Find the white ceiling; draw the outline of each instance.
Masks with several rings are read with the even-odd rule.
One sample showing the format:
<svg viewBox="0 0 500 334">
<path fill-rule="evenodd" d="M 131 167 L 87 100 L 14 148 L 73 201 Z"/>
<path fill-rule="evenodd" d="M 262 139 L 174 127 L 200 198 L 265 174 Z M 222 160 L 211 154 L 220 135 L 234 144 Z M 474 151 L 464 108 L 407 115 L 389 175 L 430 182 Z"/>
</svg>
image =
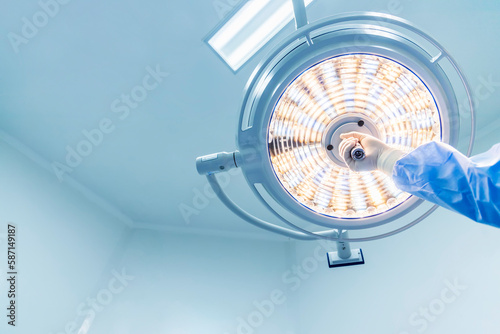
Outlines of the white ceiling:
<svg viewBox="0 0 500 334">
<path fill-rule="evenodd" d="M 4 139 L 12 138 L 13 145 L 25 151 L 41 164 L 64 162 L 68 145 L 73 148 L 85 138 L 81 131 L 96 128 L 103 119 L 110 119 L 115 127 L 87 157 L 65 177 L 63 184 L 77 187 L 109 209 L 121 212 L 123 219 L 145 227 L 199 230 L 253 232 L 254 228 L 237 219 L 215 199 L 199 204 L 201 209 L 190 217 L 189 223 L 181 216 L 180 207 L 194 207 L 195 193 L 206 185 L 206 180 L 195 172 L 194 160 L 197 156 L 235 148 L 234 139 L 238 113 L 245 83 L 257 63 L 279 38 L 292 31 L 291 24 L 236 75 L 201 41 L 220 20 L 216 7 L 219 3 L 232 4 L 235 0 L 139 1 L 74 1 L 59 7 L 59 12 L 15 53 L 8 38 L 10 31 L 20 35 L 24 17 L 30 18 L 41 9 L 37 0 L 19 2 L 2 0 L 4 10 L 0 11 L 1 44 L 0 127 Z M 461 64 L 474 89 L 480 87 L 482 80 L 498 82 L 490 91 L 479 91 L 483 98 L 478 104 L 478 128 L 480 135 L 475 150 L 480 151 L 499 141 L 500 67 L 497 60 L 500 47 L 500 4 L 494 0 L 477 2 L 465 1 L 360 0 L 356 1 L 317 0 L 307 9 L 311 21 L 347 11 L 387 11 L 398 7 L 400 16 L 412 21 L 441 42 Z M 142 83 L 148 66 L 170 73 L 124 120 L 111 110 L 113 101 Z M 231 176 L 228 192 L 247 209 L 260 216 L 269 217 L 246 187 L 242 175 Z M 59 181 L 54 173 L 54 183 Z"/>
</svg>

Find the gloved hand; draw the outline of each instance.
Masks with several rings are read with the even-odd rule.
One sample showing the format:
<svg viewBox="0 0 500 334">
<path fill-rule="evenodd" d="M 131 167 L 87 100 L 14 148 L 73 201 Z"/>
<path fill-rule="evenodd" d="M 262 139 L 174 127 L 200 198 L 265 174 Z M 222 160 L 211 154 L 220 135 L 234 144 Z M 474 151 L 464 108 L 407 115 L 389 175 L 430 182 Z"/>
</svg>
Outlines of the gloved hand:
<svg viewBox="0 0 500 334">
<path fill-rule="evenodd" d="M 351 132 L 349 133 L 341 134 L 340 138 L 344 140 L 340 143 L 339 151 L 345 162 L 351 170 L 358 172 L 379 169 L 388 175 L 392 175 L 392 171 L 397 160 L 398 160 L 404 155 L 403 151 L 396 149 L 390 147 L 375 137 L 365 134 L 357 132 Z M 362 160 L 354 160 L 351 156 L 351 150 L 359 143 L 365 151 L 365 158 Z"/>
</svg>

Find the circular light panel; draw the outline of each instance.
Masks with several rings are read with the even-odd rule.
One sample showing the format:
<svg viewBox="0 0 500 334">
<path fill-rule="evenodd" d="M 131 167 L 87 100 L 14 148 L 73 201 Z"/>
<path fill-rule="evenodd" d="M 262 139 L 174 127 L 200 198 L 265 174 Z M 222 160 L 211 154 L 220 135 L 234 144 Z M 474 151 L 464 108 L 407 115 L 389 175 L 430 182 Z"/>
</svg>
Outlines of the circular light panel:
<svg viewBox="0 0 500 334">
<path fill-rule="evenodd" d="M 399 190 L 388 176 L 379 171 L 357 173 L 349 170 L 339 158 L 338 149 L 340 133 L 352 131 L 364 132 L 376 136 L 390 146 L 407 152 L 434 139 L 441 140 L 441 118 L 433 95 L 423 81 L 407 67 L 391 59 L 371 54 L 347 54 L 324 60 L 304 71 L 287 86 L 274 107 L 268 127 L 268 149 L 273 171 L 281 184 L 294 200 L 316 213 L 337 218 L 364 218 L 374 216 L 391 210 L 408 200 L 412 196 Z"/>
</svg>

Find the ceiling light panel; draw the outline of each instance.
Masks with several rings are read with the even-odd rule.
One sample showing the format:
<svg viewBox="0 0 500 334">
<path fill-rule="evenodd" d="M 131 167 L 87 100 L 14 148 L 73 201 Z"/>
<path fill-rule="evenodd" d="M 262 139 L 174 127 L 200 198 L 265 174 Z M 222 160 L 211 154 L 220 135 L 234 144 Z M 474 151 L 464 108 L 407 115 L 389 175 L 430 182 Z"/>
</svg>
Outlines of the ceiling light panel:
<svg viewBox="0 0 500 334">
<path fill-rule="evenodd" d="M 288 23 L 294 18 L 292 0 L 249 0 L 226 21 L 213 32 L 206 40 L 208 44 L 234 72 L 242 66 Z M 314 0 L 305 0 L 305 5 L 307 6 Z"/>
</svg>

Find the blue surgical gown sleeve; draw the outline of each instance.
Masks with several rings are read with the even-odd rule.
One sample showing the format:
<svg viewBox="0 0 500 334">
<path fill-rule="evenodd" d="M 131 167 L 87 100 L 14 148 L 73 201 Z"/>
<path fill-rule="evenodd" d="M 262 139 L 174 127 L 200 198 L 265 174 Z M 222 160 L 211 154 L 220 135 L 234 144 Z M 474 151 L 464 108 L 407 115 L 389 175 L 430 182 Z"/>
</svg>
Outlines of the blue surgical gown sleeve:
<svg viewBox="0 0 500 334">
<path fill-rule="evenodd" d="M 478 222 L 494 226 L 500 228 L 500 144 L 495 145 L 487 152 L 468 158 L 449 145 L 437 142 L 430 142 L 419 147 L 396 162 L 393 171 L 393 178 L 397 187 L 404 191 L 466 216 Z"/>
</svg>

